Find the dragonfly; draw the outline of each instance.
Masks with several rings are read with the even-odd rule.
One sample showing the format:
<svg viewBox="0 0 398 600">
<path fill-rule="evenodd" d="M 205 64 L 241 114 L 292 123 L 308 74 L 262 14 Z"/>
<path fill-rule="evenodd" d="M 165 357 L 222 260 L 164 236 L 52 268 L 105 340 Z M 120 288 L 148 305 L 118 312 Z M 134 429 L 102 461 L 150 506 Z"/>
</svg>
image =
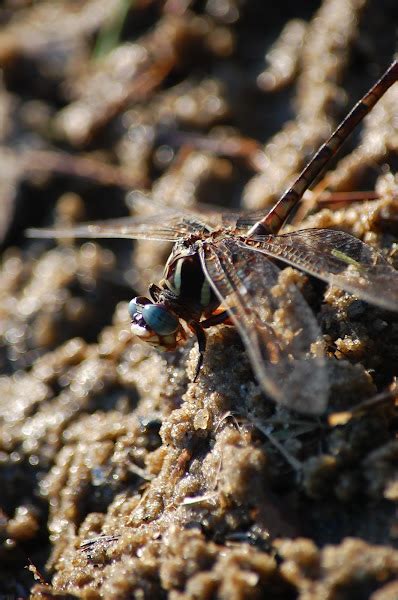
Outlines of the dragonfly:
<svg viewBox="0 0 398 600">
<path fill-rule="evenodd" d="M 317 415 L 326 411 L 330 386 L 328 380 L 324 352 L 319 351 L 320 329 L 312 310 L 296 286 L 289 281 L 284 281 L 280 264 L 290 265 L 384 309 L 398 311 L 398 273 L 377 251 L 346 232 L 326 229 L 305 229 L 280 234 L 281 228 L 300 201 L 304 193 L 339 149 L 350 133 L 398 78 L 398 61 L 394 61 L 380 78 L 352 109 L 304 168 L 293 184 L 266 215 L 227 213 L 215 211 L 190 211 L 167 207 L 157 207 L 153 215 L 142 217 L 138 216 L 83 224 L 71 229 L 31 229 L 27 234 L 32 237 L 121 238 L 166 241 L 174 243 L 160 282 L 149 285 L 149 297 L 139 296 L 132 299 L 129 305 L 132 332 L 140 339 L 161 350 L 174 350 L 193 333 L 197 338 L 199 354 L 194 381 L 198 378 L 205 354 L 208 328 L 223 323 L 234 325 L 245 346 L 255 377 L 268 398 L 298 412 Z"/>
</svg>

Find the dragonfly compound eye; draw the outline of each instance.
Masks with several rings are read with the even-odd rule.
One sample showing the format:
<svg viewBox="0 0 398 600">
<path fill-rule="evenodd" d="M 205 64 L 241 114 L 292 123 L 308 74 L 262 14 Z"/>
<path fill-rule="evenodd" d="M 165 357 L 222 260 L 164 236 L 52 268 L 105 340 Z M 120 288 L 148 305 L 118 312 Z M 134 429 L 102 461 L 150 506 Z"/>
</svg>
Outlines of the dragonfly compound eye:
<svg viewBox="0 0 398 600">
<path fill-rule="evenodd" d="M 139 296 L 134 298 L 129 302 L 128 309 L 129 314 L 132 319 L 136 318 L 137 314 L 141 314 L 143 309 L 146 304 L 151 304 L 151 302 L 148 298 L 142 297 Z"/>
<path fill-rule="evenodd" d="M 162 306 L 154 304 L 146 304 L 142 310 L 142 316 L 147 326 L 157 334 L 161 336 L 166 336 L 176 332 L 179 327 L 179 320 L 173 314 L 169 312 Z"/>
<path fill-rule="evenodd" d="M 161 305 L 155 304 L 147 298 L 143 297 L 137 297 L 130 301 L 128 308 L 131 319 L 131 330 L 133 334 L 143 341 L 160 350 L 174 350 L 184 337 L 183 331 L 178 318 Z"/>
</svg>

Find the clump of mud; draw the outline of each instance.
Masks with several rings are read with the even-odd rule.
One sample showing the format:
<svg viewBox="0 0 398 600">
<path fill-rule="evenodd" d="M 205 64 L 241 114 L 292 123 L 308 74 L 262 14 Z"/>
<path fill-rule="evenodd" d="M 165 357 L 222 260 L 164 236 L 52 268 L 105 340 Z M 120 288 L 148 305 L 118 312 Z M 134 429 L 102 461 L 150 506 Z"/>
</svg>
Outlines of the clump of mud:
<svg viewBox="0 0 398 600">
<path fill-rule="evenodd" d="M 333 0 L 270 5 L 248 0 L 194 2 L 145 0 L 109 3 L 103 0 L 39 2 L 5 0 L 0 11 L 1 212 L 0 329 L 0 596 L 43 598 L 257 598 L 294 599 L 397 598 L 398 565 L 396 508 L 398 444 L 394 389 L 398 355 L 398 317 L 288 268 L 280 276 L 280 289 L 294 282 L 306 297 L 321 325 L 330 381 L 329 416 L 315 419 L 269 403 L 257 383 L 237 332 L 228 325 L 210 328 L 204 366 L 193 383 L 198 354 L 193 340 L 170 355 L 160 354 L 131 338 L 127 301 L 159 278 L 170 249 L 165 243 L 114 241 L 107 243 L 27 240 L 23 233 L 27 226 L 71 226 L 81 221 L 123 216 L 152 202 L 193 209 L 198 202 L 266 211 L 357 98 L 370 87 L 390 61 L 394 51 L 397 8 L 393 1 Z M 373 110 L 315 192 L 308 195 L 290 227 L 329 227 L 348 231 L 379 250 L 397 269 L 398 187 L 396 176 L 398 85 L 394 86 Z"/>
</svg>

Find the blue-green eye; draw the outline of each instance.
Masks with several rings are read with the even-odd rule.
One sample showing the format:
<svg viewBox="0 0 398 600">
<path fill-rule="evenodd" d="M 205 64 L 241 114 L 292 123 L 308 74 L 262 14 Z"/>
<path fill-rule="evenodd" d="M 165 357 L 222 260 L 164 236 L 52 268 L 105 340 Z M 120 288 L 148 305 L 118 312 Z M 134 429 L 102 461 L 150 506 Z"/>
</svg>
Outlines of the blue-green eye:
<svg viewBox="0 0 398 600">
<path fill-rule="evenodd" d="M 136 298 L 134 298 L 129 302 L 128 307 L 128 311 L 131 318 L 134 318 L 135 315 L 138 311 L 138 306 L 136 302 Z"/>
<path fill-rule="evenodd" d="M 140 296 L 134 298 L 129 302 L 128 309 L 129 314 L 132 319 L 138 314 L 136 313 L 142 313 L 142 309 L 146 304 L 151 303 L 150 300 L 144 297 Z"/>
<path fill-rule="evenodd" d="M 142 315 L 146 325 L 158 335 L 165 336 L 173 333 L 179 328 L 179 322 L 176 317 L 161 306 L 154 304 L 147 304 L 142 309 Z"/>
</svg>

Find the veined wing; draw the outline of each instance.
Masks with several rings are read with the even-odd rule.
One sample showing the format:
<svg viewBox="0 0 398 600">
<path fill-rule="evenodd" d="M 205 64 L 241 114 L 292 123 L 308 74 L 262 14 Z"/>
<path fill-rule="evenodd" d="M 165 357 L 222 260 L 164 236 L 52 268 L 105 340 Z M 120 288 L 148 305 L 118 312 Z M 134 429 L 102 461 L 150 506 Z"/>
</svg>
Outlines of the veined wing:
<svg viewBox="0 0 398 600">
<path fill-rule="evenodd" d="M 179 212 L 171 211 L 166 211 L 155 215 L 136 217 L 130 217 L 86 223 L 73 228 L 35 229 L 27 229 L 27 237 L 50 238 L 70 237 L 75 238 L 118 238 L 165 241 L 175 242 L 182 239 L 192 233 L 207 230 L 204 224 L 197 221 L 192 217 L 183 215 Z"/>
<path fill-rule="evenodd" d="M 170 208 L 139 191 L 134 191 L 129 194 L 129 204 L 134 207 L 142 207 L 147 208 L 149 205 L 157 211 L 161 211 L 170 210 L 183 216 L 192 218 L 213 228 L 230 227 L 237 230 L 243 236 L 250 228 L 264 216 L 264 210 L 260 210 L 253 212 L 229 211 L 217 206 L 210 204 L 196 203 L 191 207 L 185 207 L 181 209 Z"/>
<path fill-rule="evenodd" d="M 368 302 L 389 310 L 398 311 L 398 272 L 376 251 L 356 238 L 345 232 L 326 229 L 309 229 L 276 236 L 262 236 L 254 237 L 253 241 L 259 251 L 299 268 L 333 285 L 349 292 Z M 247 244 L 251 245 L 252 240 L 247 240 Z"/>
<path fill-rule="evenodd" d="M 276 401 L 298 411 L 316 414 L 323 412 L 326 408 L 328 392 L 328 381 L 323 359 L 310 357 L 310 347 L 321 335 L 314 315 L 295 285 L 289 284 L 287 289 L 278 283 L 281 272 L 276 266 L 243 243 L 230 237 L 213 244 L 206 244 L 199 250 L 203 270 L 218 298 L 229 311 L 231 318 L 240 334 L 249 355 L 256 377 L 266 393 Z"/>
<path fill-rule="evenodd" d="M 209 209 L 204 206 L 206 205 L 199 205 L 196 210 L 192 210 L 191 213 L 195 218 L 200 219 L 204 221 L 214 228 L 225 227 L 232 228 L 239 235 L 244 235 L 257 222 L 264 216 L 264 211 L 249 212 L 221 211 L 223 210 L 218 211 L 214 208 Z"/>
<path fill-rule="evenodd" d="M 242 235 L 248 231 L 254 224 L 264 217 L 264 210 L 256 210 L 258 211 L 246 212 L 241 212 L 236 222 L 236 227 Z"/>
</svg>

